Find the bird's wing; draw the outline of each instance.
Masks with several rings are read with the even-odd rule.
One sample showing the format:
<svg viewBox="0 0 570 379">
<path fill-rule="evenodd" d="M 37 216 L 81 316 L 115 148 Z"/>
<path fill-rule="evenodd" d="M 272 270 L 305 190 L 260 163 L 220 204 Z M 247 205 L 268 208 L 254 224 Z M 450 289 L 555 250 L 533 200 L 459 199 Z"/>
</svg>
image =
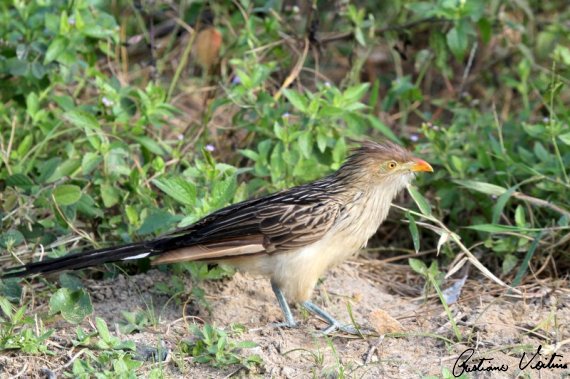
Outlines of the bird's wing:
<svg viewBox="0 0 570 379">
<path fill-rule="evenodd" d="M 341 203 L 332 198 L 324 199 L 314 194 L 296 193 L 292 195 L 287 192 L 257 200 L 251 200 L 228 207 L 212 214 L 185 229 L 180 230 L 157 241 L 156 250 L 165 252 L 156 255 L 153 264 L 167 263 L 194 260 L 210 260 L 255 254 L 270 253 L 293 250 L 317 241 L 324 236 L 334 223 L 342 209 Z"/>
</svg>

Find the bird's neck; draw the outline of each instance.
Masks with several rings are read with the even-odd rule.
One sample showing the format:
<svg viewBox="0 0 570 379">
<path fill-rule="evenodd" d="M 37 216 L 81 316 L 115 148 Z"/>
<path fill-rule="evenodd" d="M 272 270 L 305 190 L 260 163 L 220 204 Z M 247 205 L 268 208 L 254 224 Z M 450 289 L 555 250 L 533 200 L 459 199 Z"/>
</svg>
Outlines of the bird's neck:
<svg viewBox="0 0 570 379">
<path fill-rule="evenodd" d="M 361 240 L 362 245 L 365 245 L 368 239 L 374 235 L 382 222 L 386 219 L 390 209 L 392 201 L 401 189 L 404 188 L 404 183 L 390 183 L 385 185 L 381 184 L 373 186 L 358 185 L 356 182 L 345 192 L 343 201 L 346 205 L 343 226 Z"/>
</svg>

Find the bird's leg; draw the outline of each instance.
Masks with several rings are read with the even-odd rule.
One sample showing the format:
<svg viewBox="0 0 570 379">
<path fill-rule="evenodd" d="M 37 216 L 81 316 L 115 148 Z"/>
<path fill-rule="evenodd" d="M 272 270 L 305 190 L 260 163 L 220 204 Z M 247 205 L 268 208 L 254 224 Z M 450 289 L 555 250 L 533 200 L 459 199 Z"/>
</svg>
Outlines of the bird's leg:
<svg viewBox="0 0 570 379">
<path fill-rule="evenodd" d="M 283 293 L 277 284 L 271 281 L 271 286 L 274 293 L 278 301 L 280 307 L 283 313 L 285 318 L 285 322 L 277 324 L 277 326 L 283 326 L 293 328 L 297 326 L 297 324 L 295 321 L 290 308 L 287 302 Z"/>
<path fill-rule="evenodd" d="M 351 325 L 343 325 L 331 315 L 327 312 L 316 305 L 310 301 L 306 301 L 302 304 L 307 310 L 325 320 L 330 326 L 323 330 L 322 331 L 323 334 L 327 335 L 334 332 L 338 330 L 351 334 L 360 335 L 359 331 Z"/>
</svg>

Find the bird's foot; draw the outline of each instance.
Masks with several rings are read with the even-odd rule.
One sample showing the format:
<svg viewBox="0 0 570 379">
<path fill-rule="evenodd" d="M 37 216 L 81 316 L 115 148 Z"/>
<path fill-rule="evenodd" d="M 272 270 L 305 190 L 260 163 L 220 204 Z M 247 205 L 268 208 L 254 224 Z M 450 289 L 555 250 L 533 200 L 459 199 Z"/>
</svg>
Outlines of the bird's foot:
<svg viewBox="0 0 570 379">
<path fill-rule="evenodd" d="M 273 323 L 269 325 L 274 328 L 283 328 L 294 329 L 299 327 L 299 323 L 298 325 L 296 322 L 281 322 L 277 323 Z"/>
<path fill-rule="evenodd" d="M 326 328 L 320 331 L 324 335 L 329 335 L 334 333 L 338 331 L 341 331 L 348 334 L 357 335 L 361 335 L 361 332 L 356 328 L 352 325 L 348 324 L 347 325 L 343 325 L 337 322 L 331 324 Z"/>
<path fill-rule="evenodd" d="M 354 326 L 349 324 L 345 325 L 341 323 L 332 316 L 330 314 L 313 303 L 309 301 L 305 301 L 303 304 L 304 307 L 312 313 L 320 317 L 330 325 L 320 332 L 324 335 L 329 335 L 338 331 L 341 331 L 348 334 L 356 335 L 361 336 L 364 334 L 369 334 L 367 330 L 358 329 Z"/>
<path fill-rule="evenodd" d="M 285 318 L 285 321 L 281 323 L 273 324 L 274 327 L 295 328 L 299 325 L 296 323 L 289 306 L 282 291 L 276 283 L 272 281 L 271 285 L 279 304 Z"/>
</svg>

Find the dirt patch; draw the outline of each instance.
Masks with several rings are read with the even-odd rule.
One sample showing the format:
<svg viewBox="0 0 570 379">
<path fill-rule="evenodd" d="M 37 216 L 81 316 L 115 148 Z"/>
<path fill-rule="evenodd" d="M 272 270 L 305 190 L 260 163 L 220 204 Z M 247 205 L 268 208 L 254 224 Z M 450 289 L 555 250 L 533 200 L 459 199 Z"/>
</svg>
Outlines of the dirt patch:
<svg viewBox="0 0 570 379">
<path fill-rule="evenodd" d="M 294 312 L 301 327 L 294 329 L 280 329 L 270 325 L 283 319 L 267 280 L 238 273 L 232 279 L 205 283 L 206 298 L 211 308 L 211 314 L 202 304 L 189 302 L 184 304 L 154 290 L 154 283 L 169 281 L 170 275 L 157 270 L 127 278 L 122 276 L 112 281 L 87 281 L 94 305 L 94 316 L 105 318 L 112 331 L 118 333 L 117 323 L 122 320 L 121 311 L 147 311 L 155 314 L 155 321 L 141 332 L 119 336 L 143 346 L 163 346 L 175 350 L 180 341 L 191 337 L 186 324 L 204 321 L 229 331 L 231 323 L 245 325 L 245 332 L 232 337 L 240 341 L 254 341 L 259 346 L 245 350 L 242 354 L 259 354 L 264 364 L 251 374 L 275 378 L 331 377 L 390 378 L 434 376 L 441 377 L 444 369 L 452 370 L 459 355 L 469 348 L 477 349 L 469 361 L 470 366 L 478 364 L 481 358 L 494 359 L 483 361 L 482 368 L 508 366 L 506 371 L 481 372 L 473 377 L 511 378 L 521 374 L 529 377 L 556 378 L 570 374 L 570 369 L 531 369 L 539 360 L 545 364 L 552 355 L 554 345 L 570 338 L 570 292 L 558 283 L 543 285 L 522 297 L 492 296 L 476 281 L 467 281 L 460 303 L 450 306 L 462 336 L 462 343 L 456 343 L 452 326 L 441 305 L 436 301 L 421 296 L 410 298 L 395 293 L 382 283 L 389 279 L 392 272 L 390 265 L 367 271 L 368 260 L 347 263 L 332 271 L 318 287 L 314 300 L 340 320 L 350 321 L 349 303 L 356 323 L 371 327 L 370 314 L 396 318 L 404 329 L 402 334 L 359 338 L 343 335 L 324 337 L 317 332 L 326 325 L 316 318 L 297 308 Z M 26 368 L 22 375 L 39 376 L 42 368 L 57 370 L 70 361 L 70 349 L 65 346 L 76 328 L 57 321 L 51 348 L 61 354 L 54 356 L 31 356 L 13 352 L 0 356 L 0 372 L 4 378 L 18 373 Z M 193 362 L 191 357 L 175 357 L 171 355 L 162 367 L 166 377 L 221 378 L 231 375 L 246 376 L 246 370 L 236 366 L 219 369 Z M 570 365 L 569 345 L 568 341 L 556 350 L 554 363 Z M 522 365 L 530 360 L 540 345 L 542 354 L 521 371 L 521 356 L 525 353 Z M 146 363 L 138 373 L 142 376 L 157 364 Z M 384 272 L 384 276 L 377 281 L 369 272 Z M 403 267 L 397 267 L 399 276 Z"/>
</svg>

